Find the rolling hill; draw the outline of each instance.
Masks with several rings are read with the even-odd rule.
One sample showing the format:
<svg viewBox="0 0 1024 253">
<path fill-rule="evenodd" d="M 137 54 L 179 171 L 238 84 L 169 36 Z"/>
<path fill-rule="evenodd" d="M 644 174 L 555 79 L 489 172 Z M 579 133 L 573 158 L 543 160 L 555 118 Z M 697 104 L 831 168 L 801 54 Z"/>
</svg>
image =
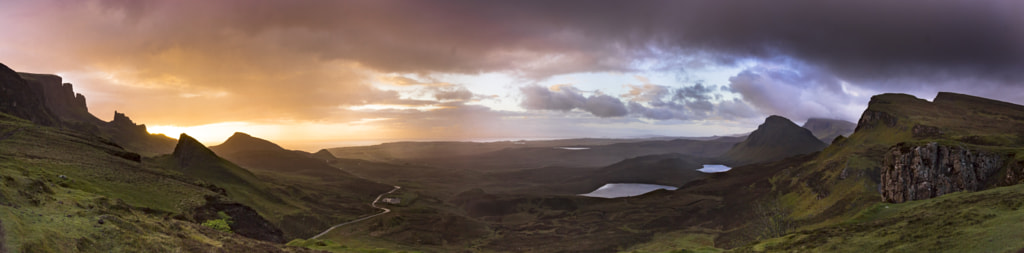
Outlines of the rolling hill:
<svg viewBox="0 0 1024 253">
<path fill-rule="evenodd" d="M 317 157 L 307 152 L 287 150 L 272 142 L 242 133 L 236 133 L 223 143 L 209 149 L 228 160 L 267 177 L 287 178 L 306 177 L 307 181 L 322 181 L 344 188 L 346 192 L 360 196 L 360 199 L 390 190 L 391 186 L 377 183 L 355 176 L 345 171 L 329 165 L 323 157 Z"/>
</svg>

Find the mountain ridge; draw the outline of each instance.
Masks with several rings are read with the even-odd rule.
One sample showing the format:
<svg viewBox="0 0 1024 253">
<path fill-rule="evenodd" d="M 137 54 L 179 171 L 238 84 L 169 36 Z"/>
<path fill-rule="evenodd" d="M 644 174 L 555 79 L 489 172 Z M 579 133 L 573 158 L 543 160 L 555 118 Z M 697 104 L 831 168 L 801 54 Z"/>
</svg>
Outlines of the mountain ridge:
<svg viewBox="0 0 1024 253">
<path fill-rule="evenodd" d="M 836 138 L 840 136 L 848 136 L 853 133 L 856 127 L 856 123 L 843 120 L 818 118 L 810 118 L 801 126 L 811 131 L 813 135 L 824 143 L 829 144 Z"/>
<path fill-rule="evenodd" d="M 109 139 L 126 150 L 148 156 L 171 153 L 177 141 L 164 135 L 150 134 L 144 125 L 137 125 L 124 114 L 116 111 L 112 121 L 106 122 L 92 115 L 88 110 L 85 96 L 74 91 L 72 83 L 64 83 L 60 76 L 49 74 L 21 73 L 15 71 L 0 63 L 0 102 L 0 111 L 32 121 L 42 125 L 63 128 L 67 128 L 100 136 Z"/>
</svg>

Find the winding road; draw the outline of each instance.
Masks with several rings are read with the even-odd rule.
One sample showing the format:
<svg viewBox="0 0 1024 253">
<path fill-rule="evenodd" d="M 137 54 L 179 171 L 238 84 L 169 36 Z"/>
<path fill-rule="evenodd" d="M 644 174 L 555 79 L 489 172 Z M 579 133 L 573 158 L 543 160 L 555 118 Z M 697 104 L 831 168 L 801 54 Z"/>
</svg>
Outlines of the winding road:
<svg viewBox="0 0 1024 253">
<path fill-rule="evenodd" d="M 382 207 L 378 207 L 377 204 L 384 195 L 390 194 L 402 188 L 396 185 L 393 189 L 385 193 L 378 195 L 376 199 L 371 203 L 371 206 L 378 209 L 383 210 L 383 212 L 362 217 L 346 222 L 335 225 L 331 227 L 317 235 L 310 238 L 310 240 L 318 238 L 326 234 L 336 228 L 358 222 L 366 220 L 371 218 L 391 212 L 389 208 Z"/>
</svg>

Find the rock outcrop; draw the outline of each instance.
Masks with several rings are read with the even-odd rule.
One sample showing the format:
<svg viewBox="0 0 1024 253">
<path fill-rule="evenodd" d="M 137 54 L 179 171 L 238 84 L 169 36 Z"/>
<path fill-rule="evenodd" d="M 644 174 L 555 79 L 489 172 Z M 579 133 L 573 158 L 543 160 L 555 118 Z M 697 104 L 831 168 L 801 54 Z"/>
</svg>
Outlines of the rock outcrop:
<svg viewBox="0 0 1024 253">
<path fill-rule="evenodd" d="M 282 231 L 257 213 L 254 209 L 243 204 L 213 200 L 204 205 L 193 210 L 194 213 L 192 218 L 198 223 L 221 218 L 217 212 L 222 212 L 230 217 L 232 221 L 229 225 L 233 232 L 249 238 L 271 242 L 279 243 L 283 243 L 287 242 L 284 238 Z"/>
<path fill-rule="evenodd" d="M 931 198 L 954 192 L 983 190 L 999 183 L 1002 178 L 993 178 L 997 173 L 1005 167 L 1007 159 L 1006 155 L 982 151 L 971 150 L 961 146 L 947 146 L 936 143 L 914 146 L 901 143 L 891 148 L 885 155 L 881 175 L 881 183 L 880 188 L 883 201 L 897 203 Z"/>
</svg>

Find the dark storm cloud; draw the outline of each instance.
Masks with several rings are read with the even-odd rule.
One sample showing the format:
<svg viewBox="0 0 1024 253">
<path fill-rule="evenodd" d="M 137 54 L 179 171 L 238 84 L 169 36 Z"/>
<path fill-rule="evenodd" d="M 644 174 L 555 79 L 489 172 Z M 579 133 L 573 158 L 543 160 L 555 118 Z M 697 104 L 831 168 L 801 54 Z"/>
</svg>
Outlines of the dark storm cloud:
<svg viewBox="0 0 1024 253">
<path fill-rule="evenodd" d="M 149 3 L 134 1 L 105 1 L 130 17 L 165 19 L 161 24 L 187 35 L 186 28 L 216 26 L 254 36 L 266 35 L 287 36 L 282 42 L 325 58 L 352 59 L 385 71 L 415 72 L 422 71 L 466 72 L 514 70 L 539 73 L 543 75 L 572 72 L 631 69 L 630 61 L 640 58 L 680 59 L 679 54 L 711 53 L 711 58 L 724 62 L 747 57 L 774 57 L 781 54 L 824 65 L 843 78 L 868 79 L 935 73 L 967 74 L 1019 81 L 1024 74 L 1017 70 L 1024 65 L 1024 18 L 1024 3 L 1016 1 L 704 1 L 500 1 L 239 1 L 184 1 Z M 547 63 L 531 67 L 516 64 L 531 63 Z"/>
<path fill-rule="evenodd" d="M 581 108 L 583 110 L 589 112 L 598 117 L 618 117 L 625 116 L 628 112 L 624 104 L 618 99 L 604 94 L 600 94 L 588 98 Z"/>
<path fill-rule="evenodd" d="M 858 106 L 839 84 L 843 81 L 871 89 L 900 92 L 938 83 L 955 91 L 982 90 L 974 95 L 1023 94 L 1007 87 L 1024 81 L 1024 3 L 1019 1 L 742 1 L 484 1 L 386 0 L 348 1 L 293 0 L 153 1 L 150 0 L 40 1 L 0 1 L 0 30 L 6 33 L 0 54 L 32 68 L 96 73 L 95 79 L 114 84 L 99 88 L 113 97 L 127 97 L 116 106 L 138 108 L 149 122 L 191 124 L 264 117 L 320 120 L 342 107 L 399 100 L 401 95 L 375 88 L 368 82 L 384 74 L 395 76 L 393 83 L 406 86 L 450 86 L 402 77 L 406 73 L 464 73 L 503 72 L 538 80 L 558 74 L 612 71 L 678 70 L 747 62 L 799 62 L 813 72 L 788 72 L 760 65 L 740 74 L 719 91 L 740 93 L 744 100 L 720 99 L 703 91 L 653 91 L 648 98 L 629 98 L 627 102 L 602 94 L 588 96 L 530 86 L 519 90 L 526 95 L 523 108 L 563 111 L 581 109 L 602 117 L 622 115 L 625 110 L 650 118 L 692 119 L 751 115 L 748 104 L 758 106 L 758 113 L 796 109 L 798 115 L 825 114 L 845 115 L 849 109 L 826 105 L 834 101 Z M 439 100 L 463 100 L 466 92 L 447 90 L 430 95 Z M 787 107 L 785 98 L 808 96 L 802 103 L 807 107 Z M 208 108 L 247 108 L 196 114 Z M 811 91 L 827 92 L 831 97 L 814 98 Z M 821 87 L 793 83 L 808 81 Z M 190 103 L 178 102 L 188 96 Z"/>
<path fill-rule="evenodd" d="M 622 101 L 616 98 L 600 93 L 592 95 L 588 97 L 583 95 L 579 90 L 569 86 L 560 86 L 554 90 L 539 86 L 532 85 L 520 88 L 521 93 L 524 97 L 520 104 L 525 108 L 535 110 L 569 111 L 575 109 L 579 109 L 590 113 L 599 117 L 619 117 L 627 115 L 628 111 Z"/>
<path fill-rule="evenodd" d="M 798 64 L 788 64 L 784 67 L 758 65 L 746 69 L 730 79 L 729 90 L 741 95 L 743 99 L 752 105 L 765 115 L 782 115 L 795 121 L 800 122 L 812 117 L 838 118 L 853 121 L 865 107 L 869 94 L 861 95 L 846 91 L 841 80 L 821 68 Z"/>
</svg>

